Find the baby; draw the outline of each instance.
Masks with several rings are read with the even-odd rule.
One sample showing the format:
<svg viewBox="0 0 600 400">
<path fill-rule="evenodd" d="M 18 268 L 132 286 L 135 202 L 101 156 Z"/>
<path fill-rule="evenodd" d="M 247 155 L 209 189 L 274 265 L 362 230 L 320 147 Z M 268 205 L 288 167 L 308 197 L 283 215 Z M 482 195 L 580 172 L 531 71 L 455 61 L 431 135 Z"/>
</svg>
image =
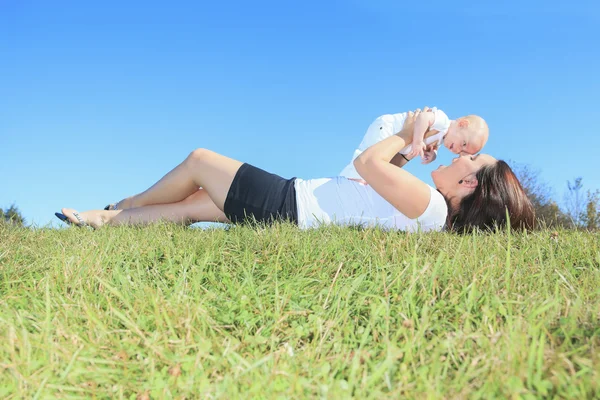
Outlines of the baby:
<svg viewBox="0 0 600 400">
<path fill-rule="evenodd" d="M 437 157 L 437 149 L 441 143 L 455 154 L 476 154 L 481 150 L 487 141 L 489 132 L 488 127 L 484 119 L 478 116 L 472 115 L 452 120 L 442 111 L 434 108 L 429 112 L 423 112 L 418 115 L 414 127 L 412 144 L 406 146 L 399 153 L 405 156 L 415 157 L 420 154 L 424 164 L 432 162 Z M 356 179 L 362 179 L 354 168 L 353 161 L 370 146 L 400 131 L 408 114 L 408 112 L 394 114 L 388 114 L 379 117 L 370 125 L 360 145 L 354 152 L 352 160 L 341 172 L 340 176 Z M 435 150 L 425 152 L 427 145 Z"/>
</svg>

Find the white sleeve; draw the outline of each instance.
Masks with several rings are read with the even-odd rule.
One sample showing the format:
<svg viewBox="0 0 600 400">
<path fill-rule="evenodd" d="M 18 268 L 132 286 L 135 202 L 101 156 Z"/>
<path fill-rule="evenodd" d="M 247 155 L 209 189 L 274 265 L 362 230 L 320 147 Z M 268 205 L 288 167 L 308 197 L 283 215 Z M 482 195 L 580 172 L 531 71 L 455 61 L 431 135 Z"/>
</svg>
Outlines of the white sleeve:
<svg viewBox="0 0 600 400">
<path fill-rule="evenodd" d="M 357 151 L 359 150 L 355 150 L 354 156 L 350 162 L 339 174 L 339 176 L 356 179 L 361 179 L 363 178 L 359 175 L 354 166 L 354 159 L 361 153 Z"/>
<path fill-rule="evenodd" d="M 431 196 L 430 201 L 425 211 L 421 216 L 417 218 L 420 228 L 424 232 L 433 230 L 438 231 L 442 230 L 445 225 L 448 212 L 448 207 L 445 199 L 441 193 L 434 188 L 430 186 Z"/>
<path fill-rule="evenodd" d="M 442 111 L 438 109 L 434 109 L 434 113 L 435 119 L 434 123 L 430 126 L 430 129 L 439 131 L 440 132 L 446 132 L 448 129 L 450 125 L 450 120 L 448 116 Z"/>
</svg>

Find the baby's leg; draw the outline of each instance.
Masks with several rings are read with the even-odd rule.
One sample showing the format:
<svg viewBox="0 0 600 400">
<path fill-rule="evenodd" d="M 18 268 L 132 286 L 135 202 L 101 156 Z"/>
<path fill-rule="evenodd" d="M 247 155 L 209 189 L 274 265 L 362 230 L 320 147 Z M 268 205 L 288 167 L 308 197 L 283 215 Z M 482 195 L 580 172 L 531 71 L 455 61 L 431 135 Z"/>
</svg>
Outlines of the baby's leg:
<svg viewBox="0 0 600 400">
<path fill-rule="evenodd" d="M 394 134 L 393 129 L 393 115 L 384 115 L 377 118 L 368 128 L 362 140 L 359 145 L 355 150 L 352 158 L 349 164 L 341 171 L 340 176 L 357 179 L 362 179 L 354 167 L 353 163 L 356 158 L 369 147 Z"/>
</svg>

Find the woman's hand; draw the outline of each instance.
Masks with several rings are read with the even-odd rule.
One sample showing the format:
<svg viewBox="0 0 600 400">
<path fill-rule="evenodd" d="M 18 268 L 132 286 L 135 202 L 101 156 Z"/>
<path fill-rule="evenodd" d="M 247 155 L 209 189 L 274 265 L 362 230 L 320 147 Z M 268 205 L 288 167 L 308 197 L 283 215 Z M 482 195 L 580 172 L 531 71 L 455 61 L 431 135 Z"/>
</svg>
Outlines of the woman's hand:
<svg viewBox="0 0 600 400">
<path fill-rule="evenodd" d="M 408 111 L 407 116 L 403 125 L 402 132 L 410 132 L 410 136 L 412 139 L 412 133 L 414 129 L 414 125 L 417 118 L 420 113 L 425 112 L 433 112 L 433 110 L 427 106 L 425 106 L 422 111 L 421 109 L 417 109 L 414 111 Z"/>
<path fill-rule="evenodd" d="M 417 109 L 413 112 L 417 115 L 415 117 L 422 112 L 433 112 L 433 109 L 432 109 L 427 106 L 426 106 L 422 109 L 424 110 L 418 109 Z"/>
</svg>

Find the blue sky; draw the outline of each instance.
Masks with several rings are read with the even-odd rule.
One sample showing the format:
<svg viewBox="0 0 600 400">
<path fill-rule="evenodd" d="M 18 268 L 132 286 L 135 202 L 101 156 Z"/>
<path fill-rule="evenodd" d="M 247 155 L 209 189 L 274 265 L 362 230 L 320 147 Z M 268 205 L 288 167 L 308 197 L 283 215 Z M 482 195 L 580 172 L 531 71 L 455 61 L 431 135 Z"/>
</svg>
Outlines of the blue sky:
<svg viewBox="0 0 600 400">
<path fill-rule="evenodd" d="M 556 198 L 561 201 L 567 180 L 582 175 L 585 188 L 600 188 L 596 151 L 600 151 L 600 78 L 600 6 L 595 2 L 491 2 L 403 2 L 383 0 L 313 1 L 253 1 L 104 2 L 0 0 L 0 172 L 4 178 L 0 193 L 0 207 L 16 203 L 29 221 L 41 225 L 54 221 L 53 213 L 68 205 L 82 210 L 99 207 L 145 189 L 199 146 L 208 148 L 283 176 L 309 178 L 335 175 L 345 166 L 369 124 L 380 114 L 400 112 L 425 105 L 441 107 L 451 118 L 477 113 L 487 119 L 491 132 L 485 151 L 499 158 L 530 164 L 555 190 Z M 450 162 L 451 154 L 443 148 L 433 165 L 412 164 L 407 168 L 430 184 L 429 172 L 439 164 Z"/>
</svg>

